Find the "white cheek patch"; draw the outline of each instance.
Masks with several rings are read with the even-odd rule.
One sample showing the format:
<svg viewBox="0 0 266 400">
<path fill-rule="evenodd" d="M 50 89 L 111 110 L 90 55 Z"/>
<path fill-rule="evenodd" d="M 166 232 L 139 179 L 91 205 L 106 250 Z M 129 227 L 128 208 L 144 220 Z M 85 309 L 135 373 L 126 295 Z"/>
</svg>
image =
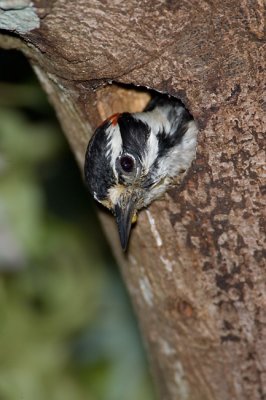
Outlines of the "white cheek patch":
<svg viewBox="0 0 266 400">
<path fill-rule="evenodd" d="M 158 176 L 167 176 L 171 177 L 176 176 L 183 170 L 186 170 L 190 167 L 191 163 L 195 156 L 196 152 L 197 137 L 198 129 L 194 121 L 189 121 L 188 128 L 181 141 L 179 145 L 174 147 L 167 155 L 166 157 L 162 158 L 159 162 L 157 173 Z"/>
<path fill-rule="evenodd" d="M 156 159 L 158 155 L 158 140 L 156 136 L 155 136 L 152 131 L 147 142 L 146 147 L 145 155 L 143 161 L 143 165 L 145 173 L 146 174 L 148 173 L 151 166 L 152 166 Z"/>
<path fill-rule="evenodd" d="M 151 131 L 148 140 L 146 144 L 145 154 L 143 160 L 144 173 L 147 174 L 149 170 L 155 161 L 158 155 L 158 140 L 157 135 L 159 132 L 164 130 L 167 134 L 170 130 L 170 124 L 165 115 L 161 111 L 160 109 L 156 108 L 157 109 L 143 113 L 135 113 L 134 116 L 138 119 L 145 123 L 149 126 Z"/>
<path fill-rule="evenodd" d="M 118 180 L 118 175 L 116 171 L 116 161 L 118 157 L 122 152 L 122 140 L 119 127 L 118 125 L 113 125 L 111 124 L 107 129 L 106 131 L 108 143 L 106 155 L 107 158 L 110 158 L 110 164 L 113 170 L 115 176 Z"/>
<path fill-rule="evenodd" d="M 154 110 L 142 113 L 134 113 L 135 118 L 140 120 L 145 123 L 151 128 L 151 132 L 156 136 L 159 132 L 163 130 L 168 133 L 170 130 L 170 124 L 166 117 L 163 113 L 159 108 L 155 108 Z"/>
</svg>

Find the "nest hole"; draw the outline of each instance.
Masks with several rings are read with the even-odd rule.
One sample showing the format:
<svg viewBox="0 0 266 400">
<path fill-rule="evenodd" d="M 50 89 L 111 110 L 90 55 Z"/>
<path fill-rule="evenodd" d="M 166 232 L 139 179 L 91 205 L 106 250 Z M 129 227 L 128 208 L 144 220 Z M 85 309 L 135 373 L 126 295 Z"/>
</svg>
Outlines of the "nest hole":
<svg viewBox="0 0 266 400">
<path fill-rule="evenodd" d="M 186 109 L 187 109 L 180 99 L 178 97 L 170 95 L 167 93 L 162 93 L 153 89 L 148 89 L 148 88 L 131 84 L 111 83 L 97 90 L 96 96 L 97 98 L 97 108 L 101 121 L 103 121 L 113 114 L 127 112 L 131 113 L 138 112 L 142 112 L 150 101 L 152 97 L 157 96 L 166 97 L 170 98 L 177 99 L 181 102 Z"/>
</svg>

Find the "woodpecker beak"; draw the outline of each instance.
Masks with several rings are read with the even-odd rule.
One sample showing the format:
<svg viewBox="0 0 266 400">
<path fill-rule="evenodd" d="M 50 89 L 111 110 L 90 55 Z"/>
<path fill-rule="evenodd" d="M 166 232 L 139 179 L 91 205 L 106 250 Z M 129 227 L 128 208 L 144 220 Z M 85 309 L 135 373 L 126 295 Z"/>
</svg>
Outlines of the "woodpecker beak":
<svg viewBox="0 0 266 400">
<path fill-rule="evenodd" d="M 120 205 L 119 201 L 115 207 L 115 216 L 118 227 L 118 228 L 120 239 L 121 244 L 123 251 L 126 251 L 129 238 L 130 234 L 131 226 L 136 220 L 136 212 L 135 208 L 136 200 L 132 197 L 125 202 L 121 203 Z"/>
</svg>

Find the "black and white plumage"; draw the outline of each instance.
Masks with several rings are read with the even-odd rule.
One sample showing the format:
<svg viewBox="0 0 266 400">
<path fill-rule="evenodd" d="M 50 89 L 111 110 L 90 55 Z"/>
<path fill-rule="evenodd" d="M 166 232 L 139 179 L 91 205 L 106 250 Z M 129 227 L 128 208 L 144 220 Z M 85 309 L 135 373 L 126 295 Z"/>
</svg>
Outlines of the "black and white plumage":
<svg viewBox="0 0 266 400">
<path fill-rule="evenodd" d="M 97 128 L 88 146 L 85 159 L 85 179 L 89 189 L 94 198 L 113 212 L 117 221 L 121 244 L 124 250 L 126 249 L 130 232 L 132 221 L 136 216 L 138 210 L 148 205 L 155 199 L 163 194 L 176 176 L 189 167 L 195 155 L 197 136 L 197 127 L 192 117 L 179 101 L 166 96 L 162 96 L 152 100 L 142 113 L 128 113 L 116 114 L 107 119 L 101 126 Z"/>
</svg>

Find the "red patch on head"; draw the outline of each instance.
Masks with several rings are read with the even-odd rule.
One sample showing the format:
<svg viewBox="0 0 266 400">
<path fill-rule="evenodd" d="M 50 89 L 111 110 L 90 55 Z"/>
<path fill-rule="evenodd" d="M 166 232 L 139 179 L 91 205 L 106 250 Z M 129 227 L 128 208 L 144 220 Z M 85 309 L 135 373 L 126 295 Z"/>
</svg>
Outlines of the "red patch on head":
<svg viewBox="0 0 266 400">
<path fill-rule="evenodd" d="M 118 119 L 121 114 L 119 113 L 115 113 L 117 114 L 114 114 L 109 117 L 102 122 L 99 126 L 100 127 L 101 127 L 107 123 L 108 122 L 112 122 L 110 123 L 114 126 L 118 124 L 117 123 Z"/>
<path fill-rule="evenodd" d="M 113 126 L 117 125 L 117 122 L 120 115 L 120 113 L 115 113 L 117 114 L 114 114 L 108 118 L 106 118 L 108 119 L 106 120 L 111 122 Z"/>
</svg>

